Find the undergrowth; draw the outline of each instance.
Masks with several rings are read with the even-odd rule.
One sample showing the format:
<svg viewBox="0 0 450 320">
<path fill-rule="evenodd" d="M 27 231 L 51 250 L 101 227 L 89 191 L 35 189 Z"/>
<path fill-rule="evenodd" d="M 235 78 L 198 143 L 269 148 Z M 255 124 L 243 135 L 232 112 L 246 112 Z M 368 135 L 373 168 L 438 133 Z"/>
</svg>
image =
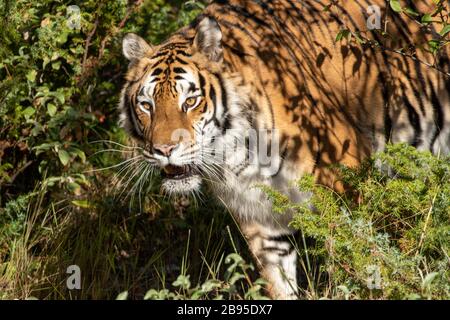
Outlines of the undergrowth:
<svg viewBox="0 0 450 320">
<path fill-rule="evenodd" d="M 386 152 L 378 154 L 357 169 L 340 168 L 344 182 L 352 189 L 352 193 L 340 195 L 326 187 L 314 184 L 312 176 L 307 176 L 298 182 L 299 190 L 313 194 L 308 204 L 294 204 L 289 202 L 286 197 L 272 190 L 267 191 L 280 212 L 293 209 L 296 213 L 291 225 L 303 234 L 298 251 L 306 279 L 305 296 L 315 298 L 372 299 L 450 299 L 450 159 L 446 157 L 436 157 L 427 152 L 420 152 L 409 146 L 401 145 L 390 145 Z"/>
</svg>

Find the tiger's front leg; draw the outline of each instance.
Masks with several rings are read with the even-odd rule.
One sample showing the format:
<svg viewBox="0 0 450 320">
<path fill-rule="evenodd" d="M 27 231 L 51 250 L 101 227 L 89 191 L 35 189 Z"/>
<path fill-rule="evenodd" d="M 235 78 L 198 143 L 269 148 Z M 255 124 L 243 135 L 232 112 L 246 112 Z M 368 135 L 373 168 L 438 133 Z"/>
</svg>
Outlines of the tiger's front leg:
<svg viewBox="0 0 450 320">
<path fill-rule="evenodd" d="M 274 299 L 290 300 L 298 298 L 298 289 L 296 277 L 297 257 L 297 253 L 295 249 L 292 234 L 294 233 L 284 230 L 273 229 L 255 222 L 247 222 L 240 225 L 248 243 L 251 251 L 261 272 L 262 277 L 268 281 L 268 285 L 267 289 L 270 296 Z"/>
</svg>

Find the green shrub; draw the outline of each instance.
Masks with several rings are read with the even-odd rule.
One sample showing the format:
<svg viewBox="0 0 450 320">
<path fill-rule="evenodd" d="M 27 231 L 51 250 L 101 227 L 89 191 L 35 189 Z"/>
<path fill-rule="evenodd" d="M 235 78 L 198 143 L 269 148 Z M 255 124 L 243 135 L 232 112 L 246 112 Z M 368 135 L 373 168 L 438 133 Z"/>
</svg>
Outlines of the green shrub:
<svg viewBox="0 0 450 320">
<path fill-rule="evenodd" d="M 123 74 L 127 64 L 121 54 L 121 39 L 124 33 L 132 31 L 145 36 L 150 42 L 157 43 L 174 31 L 191 20 L 203 6 L 200 1 L 189 1 L 182 6 L 183 1 L 150 0 L 137 2 L 96 0 L 70 2 L 53 0 L 33 1 L 17 1 L 7 0 L 0 3 L 0 159 L 0 182 L 2 186 L 0 202 L 0 207 L 18 195 L 32 191 L 36 184 L 44 178 L 59 177 L 58 186 L 73 194 L 78 194 L 88 185 L 82 173 L 92 165 L 99 165 L 99 157 L 87 157 L 105 145 L 93 145 L 89 142 L 99 140 L 117 140 L 117 103 Z M 68 5 L 78 5 L 80 14 L 73 13 Z"/>
<path fill-rule="evenodd" d="M 449 157 L 436 157 L 427 152 L 420 152 L 412 147 L 403 145 L 390 145 L 385 153 L 378 154 L 357 169 L 341 168 L 343 179 L 355 192 L 344 196 L 338 195 L 326 187 L 314 184 L 312 177 L 308 176 L 299 181 L 299 190 L 312 193 L 311 203 L 298 205 L 286 202 L 286 198 L 272 190 L 267 194 L 281 211 L 292 210 L 296 212 L 292 226 L 302 232 L 303 239 L 312 239 L 314 244 L 301 246 L 298 253 L 307 262 L 302 262 L 308 283 L 309 294 L 317 297 L 340 298 L 425 299 L 450 299 L 450 161 Z M 391 178 L 377 169 L 380 165 L 394 173 Z"/>
</svg>

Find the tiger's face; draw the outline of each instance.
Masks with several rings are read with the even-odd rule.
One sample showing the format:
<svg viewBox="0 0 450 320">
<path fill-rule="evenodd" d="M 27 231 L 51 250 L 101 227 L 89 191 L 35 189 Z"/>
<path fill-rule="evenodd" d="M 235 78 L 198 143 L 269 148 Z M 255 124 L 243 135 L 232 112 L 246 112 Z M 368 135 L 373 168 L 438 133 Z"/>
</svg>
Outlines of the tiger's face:
<svg viewBox="0 0 450 320">
<path fill-rule="evenodd" d="M 123 40 L 123 51 L 130 64 L 121 100 L 121 120 L 124 127 L 142 148 L 145 160 L 160 168 L 163 176 L 163 189 L 169 193 L 190 193 L 200 188 L 203 175 L 217 175 L 220 165 L 212 160 L 218 143 L 222 143 L 227 130 L 233 126 L 233 110 L 229 110 L 232 89 L 221 71 L 222 52 L 221 45 L 221 34 L 219 26 L 213 18 L 206 18 L 199 23 L 195 37 L 191 41 L 184 38 L 172 40 L 158 47 L 153 48 L 137 35 L 129 34 Z"/>
</svg>

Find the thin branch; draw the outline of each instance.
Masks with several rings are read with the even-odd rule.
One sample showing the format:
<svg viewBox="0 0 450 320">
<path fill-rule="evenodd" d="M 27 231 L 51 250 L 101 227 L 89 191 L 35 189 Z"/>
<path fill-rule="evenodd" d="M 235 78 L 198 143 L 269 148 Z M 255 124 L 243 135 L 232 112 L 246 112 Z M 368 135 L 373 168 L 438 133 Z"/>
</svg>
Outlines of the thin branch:
<svg viewBox="0 0 450 320">
<path fill-rule="evenodd" d="M 34 162 L 33 160 L 29 160 L 28 162 L 23 165 L 20 169 L 15 172 L 15 173 L 10 179 L 6 185 L 9 185 L 7 186 L 13 185 L 14 182 L 17 177 L 26 170 L 29 166 L 33 164 Z"/>
<path fill-rule="evenodd" d="M 403 56 L 411 59 L 419 63 L 435 70 L 444 75 L 448 77 L 450 77 L 450 73 L 443 70 L 439 68 L 435 65 L 417 58 L 416 56 L 400 51 L 402 50 L 394 49 L 390 49 L 379 44 L 376 46 L 383 50 L 402 55 Z"/>
<path fill-rule="evenodd" d="M 84 70 L 86 66 L 86 62 L 88 57 L 88 53 L 92 38 L 94 35 L 98 26 L 99 22 L 98 16 L 95 21 L 93 29 L 91 31 L 86 39 L 86 41 L 84 53 L 82 65 L 82 69 Z"/>
<path fill-rule="evenodd" d="M 119 30 L 123 28 L 133 12 L 143 3 L 143 0 L 137 0 L 133 5 L 128 8 L 126 13 L 124 17 L 119 23 L 116 30 Z M 111 31 L 101 42 L 99 51 L 98 60 L 99 61 L 102 59 L 106 45 L 107 43 L 114 34 L 118 32 L 119 31 Z"/>
</svg>

